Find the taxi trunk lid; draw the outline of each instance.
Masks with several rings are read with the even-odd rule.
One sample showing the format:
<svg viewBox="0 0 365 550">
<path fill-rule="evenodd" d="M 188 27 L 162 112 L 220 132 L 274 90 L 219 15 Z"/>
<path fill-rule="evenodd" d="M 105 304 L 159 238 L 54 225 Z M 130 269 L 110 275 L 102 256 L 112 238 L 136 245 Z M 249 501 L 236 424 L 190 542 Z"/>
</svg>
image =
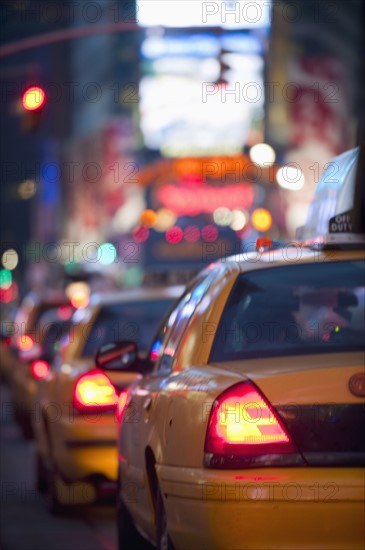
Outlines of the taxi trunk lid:
<svg viewBox="0 0 365 550">
<path fill-rule="evenodd" d="M 365 466 L 365 399 L 364 384 L 365 380 L 364 361 L 364 353 L 358 352 L 351 353 L 296 356 L 234 362 L 225 364 L 225 369 L 242 374 L 246 378 L 254 382 L 278 413 L 294 443 L 308 465 L 317 466 Z"/>
</svg>

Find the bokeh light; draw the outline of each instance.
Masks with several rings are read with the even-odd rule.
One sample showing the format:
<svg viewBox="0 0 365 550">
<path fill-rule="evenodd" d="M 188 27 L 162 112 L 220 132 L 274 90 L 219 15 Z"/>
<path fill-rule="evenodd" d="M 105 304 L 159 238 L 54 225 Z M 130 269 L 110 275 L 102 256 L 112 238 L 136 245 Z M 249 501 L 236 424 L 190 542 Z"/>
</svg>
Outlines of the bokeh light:
<svg viewBox="0 0 365 550">
<path fill-rule="evenodd" d="M 22 98 L 22 104 L 24 109 L 30 111 L 35 111 L 39 110 L 43 108 L 46 102 L 46 96 L 45 92 L 41 87 L 37 86 L 31 86 L 26 89 L 23 93 Z"/>
<path fill-rule="evenodd" d="M 191 225 L 190 225 L 185 228 L 184 233 L 184 238 L 187 242 L 192 243 L 193 243 L 197 242 L 200 238 L 200 230 L 197 226 Z"/>
<path fill-rule="evenodd" d="M 4 289 L 5 290 L 9 288 L 11 286 L 12 282 L 12 274 L 10 270 L 6 269 L 2 269 L 1 271 L 0 269 L 0 288 Z"/>
<path fill-rule="evenodd" d="M 305 181 L 304 175 L 299 166 L 285 165 L 279 169 L 276 175 L 277 182 L 279 186 L 285 189 L 294 191 L 302 189 L 304 185 Z"/>
<path fill-rule="evenodd" d="M 13 249 L 7 249 L 3 254 L 1 259 L 3 267 L 10 271 L 14 270 L 17 266 L 19 260 L 17 252 Z"/>
<path fill-rule="evenodd" d="M 161 208 L 156 212 L 157 216 L 157 219 L 154 225 L 154 229 L 159 232 L 165 232 L 176 223 L 176 215 L 170 209 L 166 208 Z"/>
<path fill-rule="evenodd" d="M 252 146 L 249 152 L 249 155 L 252 161 L 256 164 L 260 166 L 267 167 L 271 166 L 275 163 L 276 155 L 274 149 L 270 145 L 263 143 Z"/>
<path fill-rule="evenodd" d="M 254 228 L 259 231 L 262 232 L 266 231 L 270 229 L 272 225 L 272 217 L 270 213 L 267 209 L 263 208 L 258 208 L 252 213 L 251 218 L 251 222 Z"/>
<path fill-rule="evenodd" d="M 201 232 L 203 240 L 207 242 L 213 242 L 217 240 L 218 236 L 218 228 L 211 224 L 204 227 L 203 227 Z"/>
<path fill-rule="evenodd" d="M 232 213 L 232 220 L 230 224 L 231 229 L 235 231 L 239 231 L 243 229 L 247 223 L 248 219 L 247 213 L 244 212 L 240 210 L 233 210 Z"/>
<path fill-rule="evenodd" d="M 142 213 L 140 217 L 140 223 L 146 227 L 151 228 L 156 224 L 158 217 L 157 213 L 153 210 L 151 209 L 147 209 L 142 212 Z"/>
<path fill-rule="evenodd" d="M 140 226 L 134 230 L 132 234 L 133 238 L 136 243 L 141 243 L 146 241 L 149 237 L 149 231 L 146 227 Z"/>
<path fill-rule="evenodd" d="M 217 225 L 224 226 L 228 226 L 231 224 L 232 220 L 232 213 L 228 208 L 224 207 L 219 207 L 214 211 L 213 216 L 214 221 Z"/>
<path fill-rule="evenodd" d="M 85 308 L 89 304 L 90 298 L 90 288 L 88 284 L 84 282 L 80 281 L 71 283 L 66 287 L 65 292 L 67 297 L 69 298 L 70 302 L 75 309 Z"/>
<path fill-rule="evenodd" d="M 117 252 L 116 248 L 112 243 L 108 242 L 101 244 L 98 249 L 98 256 L 100 256 L 99 261 L 101 264 L 106 266 L 111 264 L 116 260 L 117 256 Z"/>
<path fill-rule="evenodd" d="M 23 200 L 28 200 L 34 196 L 36 192 L 36 184 L 33 180 L 27 179 L 26 178 L 18 187 L 18 193 L 19 197 Z"/>
<path fill-rule="evenodd" d="M 183 236 L 183 231 L 181 228 L 177 226 L 173 226 L 166 231 L 166 240 L 171 244 L 176 244 L 178 243 L 182 240 Z"/>
</svg>

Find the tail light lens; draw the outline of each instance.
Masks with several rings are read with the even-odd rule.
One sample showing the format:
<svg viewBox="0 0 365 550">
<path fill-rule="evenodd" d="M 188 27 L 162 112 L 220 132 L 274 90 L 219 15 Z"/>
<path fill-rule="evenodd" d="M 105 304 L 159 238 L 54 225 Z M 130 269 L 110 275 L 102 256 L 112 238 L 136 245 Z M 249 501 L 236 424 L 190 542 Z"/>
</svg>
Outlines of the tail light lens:
<svg viewBox="0 0 365 550">
<path fill-rule="evenodd" d="M 79 377 L 76 383 L 74 391 L 74 406 L 81 411 L 96 411 L 94 412 L 103 411 L 114 410 L 118 400 L 118 397 L 114 386 L 106 374 L 98 370 L 94 370 Z"/>
<path fill-rule="evenodd" d="M 36 360 L 31 363 L 31 372 L 34 378 L 38 380 L 45 378 L 50 371 L 50 366 L 48 362 L 46 361 L 40 360 Z"/>
<path fill-rule="evenodd" d="M 279 464 L 299 464 L 303 461 L 280 419 L 269 403 L 261 393 L 252 383 L 244 382 L 231 387 L 220 395 L 214 402 L 210 413 L 205 444 L 205 465 L 212 467 L 242 467 Z"/>
<path fill-rule="evenodd" d="M 33 347 L 35 342 L 31 336 L 26 334 L 23 334 L 17 338 L 17 346 L 19 350 L 19 351 L 24 352 L 28 351 Z"/>
<path fill-rule="evenodd" d="M 8 336 L 4 338 L 3 342 L 6 348 L 10 348 L 11 344 L 11 336 Z"/>
<path fill-rule="evenodd" d="M 116 419 L 119 423 L 121 422 L 126 408 L 127 408 L 128 402 L 128 395 L 127 391 L 122 391 L 119 396 L 116 411 Z"/>
</svg>

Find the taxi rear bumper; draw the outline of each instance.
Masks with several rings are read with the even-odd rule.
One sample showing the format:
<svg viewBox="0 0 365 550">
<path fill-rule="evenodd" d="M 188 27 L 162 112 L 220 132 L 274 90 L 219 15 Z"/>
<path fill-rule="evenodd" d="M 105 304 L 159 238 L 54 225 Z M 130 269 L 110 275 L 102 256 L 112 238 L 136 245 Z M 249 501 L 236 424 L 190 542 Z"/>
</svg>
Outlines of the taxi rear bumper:
<svg viewBox="0 0 365 550">
<path fill-rule="evenodd" d="M 181 468 L 160 465 L 156 467 L 165 506 L 169 534 L 177 550 L 187 548 L 194 550 L 205 548 L 212 550 L 260 550 L 264 549 L 287 550 L 321 549 L 342 550 L 362 550 L 365 534 L 364 473 L 360 468 L 280 468 L 229 471 Z"/>
</svg>

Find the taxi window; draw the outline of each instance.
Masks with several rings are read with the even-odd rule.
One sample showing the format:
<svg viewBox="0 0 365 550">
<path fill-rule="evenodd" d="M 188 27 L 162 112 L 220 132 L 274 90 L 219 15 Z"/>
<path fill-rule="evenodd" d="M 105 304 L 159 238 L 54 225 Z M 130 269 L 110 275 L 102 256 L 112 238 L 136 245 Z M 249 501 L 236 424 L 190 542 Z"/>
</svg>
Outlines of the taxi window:
<svg viewBox="0 0 365 550">
<path fill-rule="evenodd" d="M 81 354 L 82 357 L 86 357 L 93 356 L 99 347 L 108 342 L 115 341 L 131 340 L 136 342 L 139 348 L 142 352 L 147 350 L 152 338 L 155 333 L 162 318 L 173 302 L 175 298 L 151 299 L 108 305 L 102 307 L 96 319 L 89 327 L 84 347 Z"/>
<path fill-rule="evenodd" d="M 171 371 L 177 349 L 191 319 L 197 307 L 201 301 L 205 293 L 216 277 L 216 271 L 209 269 L 207 276 L 205 269 L 203 279 L 199 278 L 191 288 L 184 295 L 176 307 L 172 312 L 167 322 L 167 326 L 173 326 L 171 331 L 166 330 L 167 337 L 163 343 L 163 349 L 160 361 L 158 367 L 158 371 L 169 372 Z"/>
<path fill-rule="evenodd" d="M 222 315 L 215 337 L 209 361 L 217 361 L 264 357 L 359 350 L 365 347 L 365 322 L 364 315 L 365 293 L 365 280 L 364 263 L 359 261 L 320 264 L 308 264 L 280 267 L 243 273 L 238 277 Z"/>
</svg>

